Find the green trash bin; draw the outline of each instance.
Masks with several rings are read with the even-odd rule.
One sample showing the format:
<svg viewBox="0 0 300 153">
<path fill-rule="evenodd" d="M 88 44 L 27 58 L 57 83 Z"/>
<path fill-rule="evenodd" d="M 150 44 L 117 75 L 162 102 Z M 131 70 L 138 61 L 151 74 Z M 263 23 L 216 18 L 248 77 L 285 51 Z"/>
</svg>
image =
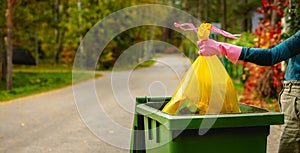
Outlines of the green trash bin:
<svg viewBox="0 0 300 153">
<path fill-rule="evenodd" d="M 136 111 L 133 128 L 131 147 L 131 153 L 203 153 L 266 153 L 267 137 L 269 134 L 270 125 L 284 124 L 283 113 L 278 112 L 274 112 L 240 103 L 239 106 L 242 113 L 232 114 L 208 115 L 171 115 L 160 111 L 168 101 L 170 101 L 171 97 L 136 97 Z M 208 126 L 202 125 L 203 122 L 210 123 Z"/>
</svg>

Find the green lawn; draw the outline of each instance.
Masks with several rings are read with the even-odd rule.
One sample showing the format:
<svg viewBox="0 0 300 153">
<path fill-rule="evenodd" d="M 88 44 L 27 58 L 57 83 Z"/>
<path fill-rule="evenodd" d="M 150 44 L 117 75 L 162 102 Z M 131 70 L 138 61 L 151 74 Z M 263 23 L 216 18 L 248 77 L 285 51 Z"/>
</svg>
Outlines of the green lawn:
<svg viewBox="0 0 300 153">
<path fill-rule="evenodd" d="M 13 90 L 5 90 L 5 84 L 3 83 L 0 84 L 0 102 L 6 101 L 20 97 L 26 96 L 39 93 L 50 90 L 59 88 L 73 84 L 72 83 L 72 73 L 71 68 L 54 67 L 50 68 L 40 67 L 18 67 L 14 68 L 13 75 Z M 97 74 L 96 77 L 90 73 L 84 72 L 76 72 L 75 79 L 76 82 L 101 76 Z"/>
</svg>

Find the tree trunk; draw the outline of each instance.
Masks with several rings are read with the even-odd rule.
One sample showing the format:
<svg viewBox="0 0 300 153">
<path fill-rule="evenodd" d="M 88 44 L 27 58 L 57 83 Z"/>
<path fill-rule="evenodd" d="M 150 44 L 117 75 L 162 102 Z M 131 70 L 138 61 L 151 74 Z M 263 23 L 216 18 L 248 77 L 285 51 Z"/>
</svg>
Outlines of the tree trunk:
<svg viewBox="0 0 300 153">
<path fill-rule="evenodd" d="M 247 12 L 244 12 L 243 15 L 242 22 L 241 27 L 242 25 L 242 31 L 246 31 L 244 32 L 248 31 L 248 25 Z M 247 0 L 242 0 L 243 6 L 246 6 L 247 4 Z"/>
<path fill-rule="evenodd" d="M 0 82 L 6 82 L 6 47 L 5 41 L 6 27 L 5 29 L 6 24 L 5 20 L 1 20 L 0 25 Z M 6 11 L 7 4 L 5 3 L 0 3 L 0 8 L 2 8 L 1 11 L 0 18 L 5 19 L 6 19 L 5 11 Z"/>
<path fill-rule="evenodd" d="M 205 5 L 206 3 L 205 9 L 205 21 L 208 22 L 209 15 L 210 1 L 211 0 L 206 0 L 206 1 Z"/>
<path fill-rule="evenodd" d="M 223 11 L 222 16 L 222 29 L 226 31 L 227 29 L 227 23 L 226 25 L 227 21 L 227 13 L 226 0 L 222 0 L 222 13 Z M 224 42 L 226 42 L 226 37 L 224 37 Z"/>
<path fill-rule="evenodd" d="M 5 38 L 5 31 L 4 29 L 0 29 L 0 81 L 6 82 L 6 62 L 7 64 L 6 59 L 6 50 L 4 38 Z"/>
<path fill-rule="evenodd" d="M 202 21 L 202 0 L 198 0 L 198 19 L 201 23 Z"/>
<path fill-rule="evenodd" d="M 55 49 L 55 63 L 58 64 L 59 62 L 60 56 L 59 58 L 60 54 L 60 53 L 62 49 L 62 44 L 64 35 L 64 31 L 60 32 L 62 30 L 59 30 L 59 28 L 55 30 L 58 30 L 54 32 L 56 32 L 56 36 Z"/>
<path fill-rule="evenodd" d="M 271 26 L 274 27 L 275 27 L 276 24 L 278 19 L 277 18 L 277 14 L 276 10 L 272 10 L 271 19 Z M 275 5 L 276 1 L 276 0 L 274 0 L 273 2 Z"/>
<path fill-rule="evenodd" d="M 12 21 L 12 8 L 13 2 L 11 0 L 7 0 L 8 7 L 7 10 L 7 52 L 6 56 L 7 60 L 7 73 L 6 77 L 7 89 L 10 90 L 12 89 L 12 59 L 13 55 L 12 52 Z"/>
<path fill-rule="evenodd" d="M 60 49 L 59 44 L 60 36 L 59 21 L 59 10 L 60 0 L 55 0 L 54 3 L 53 8 L 54 18 L 55 28 L 54 30 L 55 34 L 54 39 L 55 37 L 54 52 L 54 61 L 56 65 L 58 62 L 59 56 L 58 58 L 59 51 L 59 47 Z"/>
</svg>

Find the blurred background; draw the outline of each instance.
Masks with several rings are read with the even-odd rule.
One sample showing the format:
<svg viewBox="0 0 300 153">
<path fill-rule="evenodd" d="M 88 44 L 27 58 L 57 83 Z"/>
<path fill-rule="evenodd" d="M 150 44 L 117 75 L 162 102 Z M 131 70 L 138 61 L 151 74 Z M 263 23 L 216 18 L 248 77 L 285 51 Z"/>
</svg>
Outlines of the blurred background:
<svg viewBox="0 0 300 153">
<path fill-rule="evenodd" d="M 300 0 L 173 0 L 74 0 L 0 0 L 0 101 L 5 101 L 19 97 L 49 90 L 71 84 L 72 80 L 72 65 L 81 40 L 94 25 L 110 14 L 127 7 L 145 4 L 156 4 L 167 5 L 185 11 L 201 21 L 211 23 L 220 28 L 231 33 L 242 33 L 242 38 L 233 41 L 217 35 L 210 35 L 214 39 L 227 42 L 242 46 L 270 48 L 278 44 L 300 29 L 300 16 L 299 10 Z M 281 82 L 287 62 L 283 62 L 271 67 L 264 67 L 242 62 L 235 65 L 223 58 L 223 63 L 234 82 L 241 102 L 279 111 L 277 97 L 281 89 Z M 108 43 L 98 60 L 96 69 L 100 71 L 110 71 L 118 58 L 124 50 L 137 43 L 148 40 L 158 40 L 169 43 L 177 47 L 192 61 L 197 57 L 197 46 L 176 31 L 167 28 L 149 25 L 137 27 L 124 31 Z M 130 56 L 134 62 L 147 61 L 142 66 L 150 66 L 157 53 L 172 53 L 174 48 L 170 47 L 166 49 L 152 52 L 144 52 Z M 83 74 L 78 80 L 90 78 L 91 76 Z M 122 24 L 115 21 L 114 24 Z M 101 77 L 100 73 L 96 77 Z"/>
</svg>

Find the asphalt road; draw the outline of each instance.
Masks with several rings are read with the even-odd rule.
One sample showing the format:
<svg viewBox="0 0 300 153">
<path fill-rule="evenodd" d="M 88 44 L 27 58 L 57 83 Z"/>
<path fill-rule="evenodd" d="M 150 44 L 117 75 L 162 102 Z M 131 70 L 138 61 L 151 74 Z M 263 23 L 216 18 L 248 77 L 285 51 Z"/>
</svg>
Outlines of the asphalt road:
<svg viewBox="0 0 300 153">
<path fill-rule="evenodd" d="M 0 153 L 47 153 L 49 152 L 62 153 L 127 153 L 130 146 L 130 138 L 135 100 L 135 96 L 168 96 L 172 95 L 179 82 L 182 75 L 189 68 L 190 64 L 188 60 L 182 56 L 178 55 L 162 55 L 152 67 L 137 69 L 133 71 L 101 72 L 104 76 L 95 80 L 90 80 L 57 90 L 15 100 L 5 103 L 0 104 Z M 271 127 L 271 134 L 268 139 L 268 152 L 272 153 L 276 151 L 279 136 L 278 133 L 278 126 Z"/>
</svg>

